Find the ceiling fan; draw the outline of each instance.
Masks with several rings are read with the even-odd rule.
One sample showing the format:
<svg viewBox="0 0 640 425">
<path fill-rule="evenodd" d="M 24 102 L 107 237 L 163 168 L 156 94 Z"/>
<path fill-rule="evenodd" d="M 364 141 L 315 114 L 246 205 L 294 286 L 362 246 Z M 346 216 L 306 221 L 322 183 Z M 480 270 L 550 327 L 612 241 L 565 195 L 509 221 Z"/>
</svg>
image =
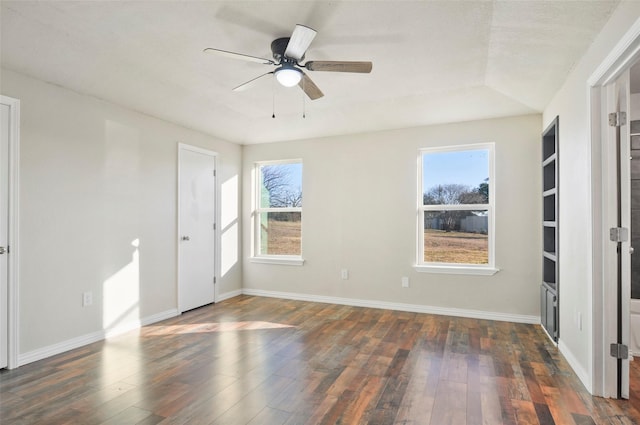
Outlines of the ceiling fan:
<svg viewBox="0 0 640 425">
<path fill-rule="evenodd" d="M 338 61 L 308 61 L 303 64 L 306 52 L 317 33 L 314 29 L 297 23 L 291 37 L 277 38 L 271 44 L 273 60 L 212 48 L 205 48 L 204 52 L 213 53 L 225 57 L 276 66 L 275 70 L 261 75 L 234 88 L 234 92 L 248 89 L 263 77 L 274 74 L 279 83 L 286 87 L 292 87 L 298 85 L 310 99 L 314 100 L 323 96 L 322 92 L 303 70 L 316 71 L 363 73 L 370 73 L 372 69 L 372 62 Z"/>
</svg>

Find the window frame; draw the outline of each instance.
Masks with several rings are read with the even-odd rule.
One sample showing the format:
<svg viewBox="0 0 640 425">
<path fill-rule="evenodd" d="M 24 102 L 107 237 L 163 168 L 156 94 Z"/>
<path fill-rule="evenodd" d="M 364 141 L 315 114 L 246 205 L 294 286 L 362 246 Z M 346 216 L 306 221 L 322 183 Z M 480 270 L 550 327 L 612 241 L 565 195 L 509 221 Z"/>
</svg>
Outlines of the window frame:
<svg viewBox="0 0 640 425">
<path fill-rule="evenodd" d="M 495 170 L 495 142 L 420 148 L 418 154 L 417 210 L 416 219 L 417 226 L 416 261 L 414 268 L 417 272 L 452 274 L 489 275 L 493 275 L 499 271 L 495 264 L 495 195 L 496 191 Z M 424 205 L 424 178 L 423 159 L 425 154 L 472 151 L 473 150 L 488 150 L 489 196 L 488 204 L 458 204 Z M 472 210 L 486 210 L 488 217 L 488 264 L 424 262 L 424 215 L 426 211 L 469 211 Z"/>
<path fill-rule="evenodd" d="M 286 265 L 301 266 L 305 263 L 302 254 L 302 232 L 303 220 L 302 207 L 261 207 L 261 200 L 262 191 L 261 182 L 261 167 L 266 166 L 277 165 L 300 164 L 302 169 L 300 185 L 303 186 L 303 160 L 299 158 L 291 159 L 260 161 L 254 162 L 252 181 L 253 191 L 252 201 L 253 205 L 252 210 L 252 253 L 249 261 L 256 263 Z M 301 239 L 299 255 L 279 254 L 260 254 L 261 238 L 261 214 L 270 212 L 300 212 Z"/>
</svg>

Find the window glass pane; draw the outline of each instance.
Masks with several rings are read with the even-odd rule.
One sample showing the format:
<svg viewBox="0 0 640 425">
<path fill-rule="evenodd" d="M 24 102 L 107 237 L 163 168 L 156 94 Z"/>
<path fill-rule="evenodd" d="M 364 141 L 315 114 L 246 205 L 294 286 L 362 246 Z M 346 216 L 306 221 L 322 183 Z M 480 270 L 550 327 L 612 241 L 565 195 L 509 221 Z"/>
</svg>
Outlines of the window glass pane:
<svg viewBox="0 0 640 425">
<path fill-rule="evenodd" d="M 485 204 L 489 203 L 489 152 L 486 148 L 460 151 L 446 152 L 423 153 L 422 157 L 423 165 L 423 205 Z"/>
<path fill-rule="evenodd" d="M 479 264 L 488 264 L 488 210 L 464 211 L 424 211 L 424 262 L 434 263 Z"/>
<path fill-rule="evenodd" d="M 302 163 L 288 163 L 286 164 L 277 164 L 263 165 L 259 167 L 260 177 L 260 208 L 288 207 L 302 207 Z"/>
<path fill-rule="evenodd" d="M 260 243 L 260 255 L 301 255 L 301 212 L 270 212 L 260 214 L 260 230 L 261 232 Z"/>
</svg>

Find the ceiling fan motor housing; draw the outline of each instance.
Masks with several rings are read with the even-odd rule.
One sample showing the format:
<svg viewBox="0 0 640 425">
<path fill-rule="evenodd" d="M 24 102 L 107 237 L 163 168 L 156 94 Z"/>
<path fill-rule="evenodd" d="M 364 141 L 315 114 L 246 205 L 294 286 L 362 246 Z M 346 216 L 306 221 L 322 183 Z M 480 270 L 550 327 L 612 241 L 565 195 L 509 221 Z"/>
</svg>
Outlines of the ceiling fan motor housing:
<svg viewBox="0 0 640 425">
<path fill-rule="evenodd" d="M 279 38 L 274 40 L 271 44 L 271 48 L 274 59 L 279 63 L 288 62 L 288 63 L 297 64 L 297 61 L 295 59 L 289 58 L 284 55 L 290 40 L 290 37 Z M 304 59 L 304 55 L 301 59 Z"/>
</svg>

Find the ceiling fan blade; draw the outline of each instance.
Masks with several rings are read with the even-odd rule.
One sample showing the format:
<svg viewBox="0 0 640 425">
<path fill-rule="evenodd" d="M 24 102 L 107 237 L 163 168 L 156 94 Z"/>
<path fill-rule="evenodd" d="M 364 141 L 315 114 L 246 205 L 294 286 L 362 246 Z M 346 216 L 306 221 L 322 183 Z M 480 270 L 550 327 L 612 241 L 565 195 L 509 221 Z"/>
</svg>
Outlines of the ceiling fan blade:
<svg viewBox="0 0 640 425">
<path fill-rule="evenodd" d="M 207 53 L 211 53 L 230 58 L 265 64 L 271 64 L 275 65 L 275 62 L 269 59 L 257 57 L 252 56 L 223 50 L 212 48 L 205 48 L 203 51 Z"/>
<path fill-rule="evenodd" d="M 304 65 L 307 70 L 314 71 L 342 72 L 363 73 L 370 73 L 372 69 L 372 62 L 361 62 L 339 61 L 309 61 Z"/>
<path fill-rule="evenodd" d="M 315 100 L 325 95 L 322 92 L 306 73 L 302 73 L 302 78 L 298 84 L 309 98 L 312 100 Z"/>
<path fill-rule="evenodd" d="M 306 51 L 313 40 L 317 33 L 314 29 L 303 25 L 297 24 L 291 36 L 284 54 L 287 57 L 297 60 L 302 60 Z"/>
<path fill-rule="evenodd" d="M 265 76 L 270 75 L 275 73 L 273 72 L 269 72 L 259 76 L 240 85 L 232 89 L 232 91 L 243 91 L 248 89 L 253 86 L 256 82 L 258 80 Z"/>
</svg>

